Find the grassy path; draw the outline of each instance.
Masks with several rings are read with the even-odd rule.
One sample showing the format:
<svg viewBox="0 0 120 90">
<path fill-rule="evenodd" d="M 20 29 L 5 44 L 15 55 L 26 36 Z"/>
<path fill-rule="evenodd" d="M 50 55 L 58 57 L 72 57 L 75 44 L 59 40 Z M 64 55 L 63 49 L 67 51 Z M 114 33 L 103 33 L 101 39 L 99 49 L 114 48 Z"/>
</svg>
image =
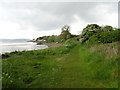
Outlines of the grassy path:
<svg viewBox="0 0 120 90">
<path fill-rule="evenodd" d="M 53 58 L 53 61 L 50 57 L 49 60 L 51 60 L 48 65 L 50 64 L 49 69 L 43 71 L 41 72 L 45 74 L 40 75 L 42 76 L 38 75 L 36 80 L 32 84 L 30 87 L 51 87 L 68 88 L 79 88 L 92 87 L 92 84 L 90 78 L 90 71 L 89 66 L 88 68 L 86 61 L 85 63 L 83 59 L 81 59 L 80 53 L 81 51 L 79 46 L 74 47 L 76 48 L 71 49 L 71 51 L 67 54 L 63 55 L 60 57 L 58 57 L 58 56 Z M 53 69 L 55 70 L 53 71 L 54 70 L 49 70 L 50 68 Z M 52 63 L 52 64 L 51 66 L 50 63 L 51 61 Z"/>
<path fill-rule="evenodd" d="M 79 46 L 76 47 L 72 50 L 71 51 L 67 57 L 61 62 L 63 66 L 63 71 L 61 72 L 62 76 L 62 80 L 61 80 L 63 84 L 62 87 L 72 87 L 70 88 L 77 87 L 75 88 L 82 87 L 80 88 L 85 87 L 89 86 L 89 88 L 91 84 L 90 80 L 88 80 L 90 72 L 88 67 L 86 67 L 87 65 L 87 63 L 83 62 L 85 61 L 81 59 L 80 54 Z"/>
<path fill-rule="evenodd" d="M 60 75 L 61 77 L 61 83 L 62 83 L 60 87 L 62 87 L 67 88 L 65 87 L 72 88 L 100 88 L 117 87 L 117 81 L 110 76 L 111 74 L 111 72 L 114 66 L 112 68 L 111 64 L 108 63 L 111 63 L 107 61 L 107 62 L 105 61 L 104 60 L 103 56 L 98 54 L 93 54 L 88 51 L 90 50 L 88 50 L 84 47 L 76 46 L 78 47 L 76 47 L 72 50 L 71 51 L 66 57 L 67 58 L 63 58 L 65 59 L 61 61 L 62 66 L 62 70 Z M 103 60 L 103 61 L 100 62 L 100 59 Z M 90 60 L 92 61 L 89 61 Z"/>
</svg>

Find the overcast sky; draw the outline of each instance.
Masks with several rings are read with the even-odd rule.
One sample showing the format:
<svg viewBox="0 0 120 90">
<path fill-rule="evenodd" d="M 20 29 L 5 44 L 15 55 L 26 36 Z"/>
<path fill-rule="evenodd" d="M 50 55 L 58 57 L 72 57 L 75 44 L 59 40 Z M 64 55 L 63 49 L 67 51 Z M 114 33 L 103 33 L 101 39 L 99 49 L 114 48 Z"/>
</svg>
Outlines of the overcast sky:
<svg viewBox="0 0 120 90">
<path fill-rule="evenodd" d="M 61 27 L 64 25 L 70 25 L 71 27 L 71 33 L 75 34 L 79 34 L 86 25 L 94 23 L 100 25 L 110 25 L 114 27 L 117 27 L 118 25 L 118 3 L 116 2 L 103 2 L 105 3 L 97 2 L 9 2 L 5 0 L 4 2 L 4 0 L 0 2 L 0 38 L 10 38 L 8 39 L 15 38 L 30 38 L 28 39 L 36 38 L 40 36 L 49 35 L 56 35 L 60 34 L 61 30 Z"/>
</svg>

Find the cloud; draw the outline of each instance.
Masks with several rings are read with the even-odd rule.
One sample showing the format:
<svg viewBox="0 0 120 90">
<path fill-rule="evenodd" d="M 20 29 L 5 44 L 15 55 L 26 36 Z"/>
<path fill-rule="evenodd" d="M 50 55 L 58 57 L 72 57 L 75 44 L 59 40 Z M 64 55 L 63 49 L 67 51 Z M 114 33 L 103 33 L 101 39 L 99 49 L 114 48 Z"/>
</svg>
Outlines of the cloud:
<svg viewBox="0 0 120 90">
<path fill-rule="evenodd" d="M 92 23 L 96 23 L 102 25 L 108 24 L 113 26 L 117 26 L 117 19 L 118 21 L 117 15 L 118 15 L 117 11 L 118 7 L 117 8 L 117 3 L 111 3 L 85 2 L 60 2 L 62 3 L 54 2 L 2 2 L 2 3 L 0 6 L 0 22 L 2 25 L 2 27 L 0 27 L 1 30 L 9 32 L 16 32 L 16 36 L 15 35 L 13 36 L 12 37 L 23 37 L 27 38 L 34 37 L 41 35 L 47 35 L 58 34 L 60 33 L 60 29 L 63 25 L 67 25 L 66 24 L 71 26 L 71 33 L 77 34 L 82 31 L 83 28 L 88 24 Z M 30 35 L 22 35 L 22 32 L 27 34 L 28 33 Z M 0 34 L 0 38 L 1 37 L 4 37 L 2 33 L 2 36 Z M 7 38 L 9 38 L 12 36 L 8 35 L 9 37 Z M 6 23 L 2 23 L 3 22 L 7 22 Z M 34 35 L 32 34 L 33 32 L 34 34 Z"/>
<path fill-rule="evenodd" d="M 93 22 L 93 23 L 97 23 L 101 25 L 112 25 L 114 27 L 118 27 L 118 7 L 117 3 L 115 4 L 116 3 L 112 3 L 106 4 L 108 3 L 102 3 L 104 4 L 100 4 L 91 9 L 92 10 L 96 13 L 90 12 L 89 11 L 89 15 L 90 15 L 96 20 L 94 21 Z"/>
</svg>

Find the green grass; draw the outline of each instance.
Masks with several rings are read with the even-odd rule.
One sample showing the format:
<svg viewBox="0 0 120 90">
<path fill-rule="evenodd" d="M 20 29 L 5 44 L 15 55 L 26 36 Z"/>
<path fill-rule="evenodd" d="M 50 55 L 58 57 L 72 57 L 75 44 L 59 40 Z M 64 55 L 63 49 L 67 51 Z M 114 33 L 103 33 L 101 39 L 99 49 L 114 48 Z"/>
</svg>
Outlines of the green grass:
<svg viewBox="0 0 120 90">
<path fill-rule="evenodd" d="M 94 52 L 91 52 L 89 46 L 77 44 L 76 47 L 74 44 L 71 48 L 71 46 L 63 46 L 55 48 L 51 48 L 43 50 L 30 51 L 18 52 L 14 52 L 10 54 L 11 58 L 3 59 L 2 64 L 3 74 L 3 88 L 7 87 L 26 88 L 57 88 L 55 87 L 64 88 L 112 88 L 118 87 L 118 83 L 117 80 L 118 78 L 115 72 L 117 72 L 117 57 L 110 58 L 106 58 L 106 56 L 103 52 L 103 50 Z"/>
</svg>

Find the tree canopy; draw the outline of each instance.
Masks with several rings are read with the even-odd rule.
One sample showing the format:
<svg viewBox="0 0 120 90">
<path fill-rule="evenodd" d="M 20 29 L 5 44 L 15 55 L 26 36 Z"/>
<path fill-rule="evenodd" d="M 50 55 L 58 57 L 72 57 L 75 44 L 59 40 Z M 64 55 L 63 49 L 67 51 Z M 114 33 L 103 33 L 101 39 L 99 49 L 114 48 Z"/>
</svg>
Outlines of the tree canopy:
<svg viewBox="0 0 120 90">
<path fill-rule="evenodd" d="M 72 37 L 71 33 L 70 32 L 70 26 L 66 25 L 62 27 L 60 37 L 62 41 L 64 41 Z"/>
<path fill-rule="evenodd" d="M 81 35 L 80 36 L 80 41 L 84 43 L 85 42 L 89 42 L 96 43 L 94 42 L 101 43 L 111 43 L 117 41 L 119 41 L 120 39 L 120 30 L 116 28 L 112 28 L 114 27 L 108 25 L 104 26 L 100 26 L 96 24 L 89 24 L 91 25 L 87 25 L 83 30 Z"/>
</svg>

